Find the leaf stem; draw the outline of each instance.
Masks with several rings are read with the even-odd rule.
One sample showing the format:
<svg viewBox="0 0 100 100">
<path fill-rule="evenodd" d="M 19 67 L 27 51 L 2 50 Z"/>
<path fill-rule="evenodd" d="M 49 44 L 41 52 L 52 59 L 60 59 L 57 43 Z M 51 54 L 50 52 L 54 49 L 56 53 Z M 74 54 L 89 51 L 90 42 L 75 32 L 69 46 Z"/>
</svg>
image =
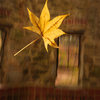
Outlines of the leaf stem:
<svg viewBox="0 0 100 100">
<path fill-rule="evenodd" d="M 40 39 L 38 38 L 35 40 L 34 40 L 24 47 L 16 53 L 13 55 L 16 56 L 17 55 L 26 48 L 38 40 Z"/>
</svg>

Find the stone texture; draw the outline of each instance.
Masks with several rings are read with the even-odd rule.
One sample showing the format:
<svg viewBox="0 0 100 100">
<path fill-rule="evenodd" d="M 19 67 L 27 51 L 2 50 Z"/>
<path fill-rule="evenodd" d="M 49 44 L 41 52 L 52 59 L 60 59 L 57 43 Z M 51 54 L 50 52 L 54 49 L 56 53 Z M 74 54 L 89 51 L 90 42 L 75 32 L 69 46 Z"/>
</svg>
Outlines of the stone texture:
<svg viewBox="0 0 100 100">
<path fill-rule="evenodd" d="M 100 29 L 99 28 L 98 25 L 99 27 L 99 21 L 100 17 L 99 10 L 100 12 L 99 7 L 100 1 L 97 1 L 93 2 L 89 0 L 88 1 L 89 5 L 86 7 L 88 8 L 87 12 L 88 18 L 87 16 L 88 20 L 87 30 L 86 35 L 85 33 L 87 39 L 83 42 L 85 42 L 84 47 L 84 68 L 83 83 L 84 87 L 100 87 L 100 74 L 99 76 L 100 70 L 100 55 L 99 57 L 100 53 L 100 45 L 99 40 L 100 42 L 100 36 L 99 38 L 100 32 L 96 30 Z M 88 86 L 87 84 L 88 82 Z"/>
<path fill-rule="evenodd" d="M 2 69 L 0 69 L 0 83 L 7 85 L 8 84 L 18 85 L 21 84 L 27 85 L 31 84 L 38 85 L 45 85 L 49 86 L 53 84 L 54 87 L 54 82 L 56 75 L 56 60 L 52 55 L 52 53 L 56 56 L 55 54 L 56 50 L 51 48 L 50 46 L 49 51 L 48 55 L 44 47 L 43 41 L 40 41 L 40 40 L 35 43 L 19 54 L 18 56 L 14 57 L 13 54 L 15 53 L 33 40 L 38 37 L 38 35 L 29 31 L 23 29 L 24 26 L 28 26 L 32 24 L 30 23 L 27 11 L 27 7 L 38 16 L 39 15 L 44 3 L 44 1 L 30 0 L 26 2 L 25 0 L 14 0 L 16 1 L 10 0 L 5 0 L 5 2 L 1 2 L 0 1 L 0 7 L 9 9 L 11 13 L 9 17 L 8 16 L 3 19 L 5 20 L 1 20 L 4 18 L 0 18 L 0 24 L 2 23 L 6 25 L 7 23 L 12 24 L 13 27 L 11 29 L 9 33 L 9 37 L 7 39 L 7 43 L 5 47 L 3 60 Z M 55 71 L 53 72 L 50 74 L 53 69 Z M 38 5 L 38 6 L 35 5 L 39 4 Z M 53 63 L 52 61 L 53 59 Z M 2 6 L 1 4 L 2 3 Z"/>
<path fill-rule="evenodd" d="M 34 85 L 49 86 L 54 86 L 54 84 L 56 76 L 56 49 L 49 47 L 49 53 L 46 52 L 43 43 L 43 41 L 39 41 L 35 43 L 19 54 L 18 56 L 14 57 L 13 54 L 15 53 L 23 47 L 34 39 L 38 37 L 36 34 L 29 31 L 23 29 L 23 26 L 27 26 L 31 25 L 30 21 L 29 20 L 27 10 L 26 8 L 28 8 L 33 12 L 39 17 L 42 8 L 45 1 L 46 0 L 27 0 L 29 1 L 21 0 L 5 0 L 4 2 L 0 0 L 0 7 L 6 8 L 10 10 L 10 15 L 5 17 L 4 18 L 0 17 L 0 24 L 8 25 L 8 24 L 12 25 L 12 27 L 9 32 L 9 37 L 8 35 L 7 39 L 4 52 L 4 56 L 2 66 L 0 69 L 0 82 L 3 84 L 24 84 L 30 85 L 30 84 Z M 62 0 L 64 1 L 58 0 L 49 0 L 48 5 L 52 18 L 60 14 L 71 13 L 71 15 L 69 18 L 65 19 L 65 21 L 61 27 L 64 31 L 68 32 L 72 31 L 73 32 L 84 30 L 84 41 L 82 41 L 82 46 L 84 49 L 82 53 L 83 53 L 83 81 L 83 86 L 86 87 L 92 86 L 96 87 L 100 87 L 100 80 L 99 82 L 100 76 L 99 74 L 100 70 L 100 34 L 99 30 L 100 26 L 100 12 L 99 8 L 100 1 L 98 0 L 93 1 L 89 0 Z M 83 18 L 85 24 L 80 23 L 82 22 L 76 23 L 75 20 L 71 23 L 72 19 L 79 19 L 83 20 Z M 69 20 L 69 22 L 66 21 Z"/>
</svg>

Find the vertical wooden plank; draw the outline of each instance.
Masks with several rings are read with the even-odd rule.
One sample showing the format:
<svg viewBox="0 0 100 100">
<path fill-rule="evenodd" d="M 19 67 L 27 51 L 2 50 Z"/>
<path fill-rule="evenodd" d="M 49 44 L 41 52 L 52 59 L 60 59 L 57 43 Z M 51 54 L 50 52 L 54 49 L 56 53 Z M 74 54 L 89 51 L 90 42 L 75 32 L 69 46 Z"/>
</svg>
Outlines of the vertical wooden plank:
<svg viewBox="0 0 100 100">
<path fill-rule="evenodd" d="M 34 87 L 30 87 L 30 95 L 29 100 L 36 100 L 35 97 L 36 92 L 35 94 L 35 88 Z"/>
<path fill-rule="evenodd" d="M 27 87 L 27 93 L 28 97 L 27 95 L 27 100 L 29 100 L 30 94 L 30 88 Z"/>
</svg>

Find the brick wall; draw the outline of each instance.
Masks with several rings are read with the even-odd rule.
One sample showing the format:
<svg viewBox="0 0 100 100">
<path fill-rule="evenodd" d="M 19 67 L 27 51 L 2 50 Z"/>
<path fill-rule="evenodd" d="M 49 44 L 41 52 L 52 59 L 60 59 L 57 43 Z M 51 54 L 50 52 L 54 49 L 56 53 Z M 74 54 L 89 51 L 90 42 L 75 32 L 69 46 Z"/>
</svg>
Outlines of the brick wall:
<svg viewBox="0 0 100 100">
<path fill-rule="evenodd" d="M 49 47 L 49 53 L 47 54 L 44 47 L 43 42 L 44 41 L 39 41 L 31 46 L 29 47 L 17 56 L 15 57 L 12 55 L 15 53 L 27 44 L 37 37 L 37 35 L 36 34 L 29 31 L 23 29 L 23 26 L 27 26 L 31 25 L 30 21 L 29 20 L 27 11 L 27 7 L 38 16 L 39 16 L 45 1 L 46 0 L 40 1 L 42 0 L 28 0 L 27 2 L 24 0 L 5 0 L 5 2 L 1 1 L 0 6 L 1 7 L 9 9 L 11 15 L 3 17 L 0 17 L 0 24 L 2 23 L 6 25 L 7 24 L 11 24 L 12 28 L 10 29 L 9 36 L 6 42 L 5 53 L 2 66 L 0 70 L 2 70 L 2 83 L 5 84 L 26 84 L 43 85 L 54 86 L 54 84 L 56 76 L 56 49 Z M 100 23 L 99 16 L 100 18 L 99 9 L 99 0 L 92 1 L 90 0 L 82 0 L 84 1 L 78 0 L 62 0 L 64 1 L 58 0 L 54 0 L 52 1 L 48 0 L 48 7 L 49 7 L 52 18 L 58 15 L 64 14 L 67 13 L 71 13 L 71 16 L 62 23 L 64 24 L 60 27 L 66 32 L 73 31 L 84 31 L 84 35 L 82 37 L 82 53 L 80 70 L 82 75 L 81 76 L 81 81 L 83 86 L 86 87 L 90 86 L 99 87 L 100 85 L 100 74 L 99 76 L 100 68 L 100 51 L 99 53 L 100 45 L 99 43 L 100 39 L 100 34 L 99 29 Z M 84 23 L 82 23 L 82 20 L 84 20 Z M 76 20 L 77 18 L 77 23 L 75 22 Z"/>
</svg>

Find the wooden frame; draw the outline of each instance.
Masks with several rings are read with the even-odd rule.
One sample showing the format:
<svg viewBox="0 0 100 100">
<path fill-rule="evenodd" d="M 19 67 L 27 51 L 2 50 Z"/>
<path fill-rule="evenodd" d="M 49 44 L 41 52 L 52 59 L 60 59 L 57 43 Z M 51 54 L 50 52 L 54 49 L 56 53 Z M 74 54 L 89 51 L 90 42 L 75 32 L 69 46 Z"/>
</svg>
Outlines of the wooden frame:
<svg viewBox="0 0 100 100">
<path fill-rule="evenodd" d="M 84 33 L 84 30 L 79 30 L 81 31 L 70 31 L 65 33 L 68 33 L 68 35 L 72 34 L 70 35 L 75 35 L 79 37 L 79 49 L 78 62 L 79 71 L 78 80 L 78 84 L 79 86 L 81 82 L 79 81 L 81 81 L 80 76 L 81 72 L 80 74 L 81 62 L 81 51 L 82 41 L 82 37 Z M 59 53 L 59 49 L 57 49 L 57 62 L 56 66 L 57 64 L 56 71 L 56 75 L 57 77 L 57 72 L 59 60 L 58 59 Z M 57 40 L 57 44 L 59 45 L 59 37 Z"/>
<path fill-rule="evenodd" d="M 10 25 L 6 24 L 8 25 L 0 24 L 0 30 L 1 30 L 3 34 L 2 33 L 3 42 L 2 47 L 0 53 L 1 59 L 0 64 L 0 68 L 1 68 L 4 54 L 4 46 L 6 42 L 6 40 L 9 34 L 10 30 L 12 26 L 13 25 Z"/>
</svg>

